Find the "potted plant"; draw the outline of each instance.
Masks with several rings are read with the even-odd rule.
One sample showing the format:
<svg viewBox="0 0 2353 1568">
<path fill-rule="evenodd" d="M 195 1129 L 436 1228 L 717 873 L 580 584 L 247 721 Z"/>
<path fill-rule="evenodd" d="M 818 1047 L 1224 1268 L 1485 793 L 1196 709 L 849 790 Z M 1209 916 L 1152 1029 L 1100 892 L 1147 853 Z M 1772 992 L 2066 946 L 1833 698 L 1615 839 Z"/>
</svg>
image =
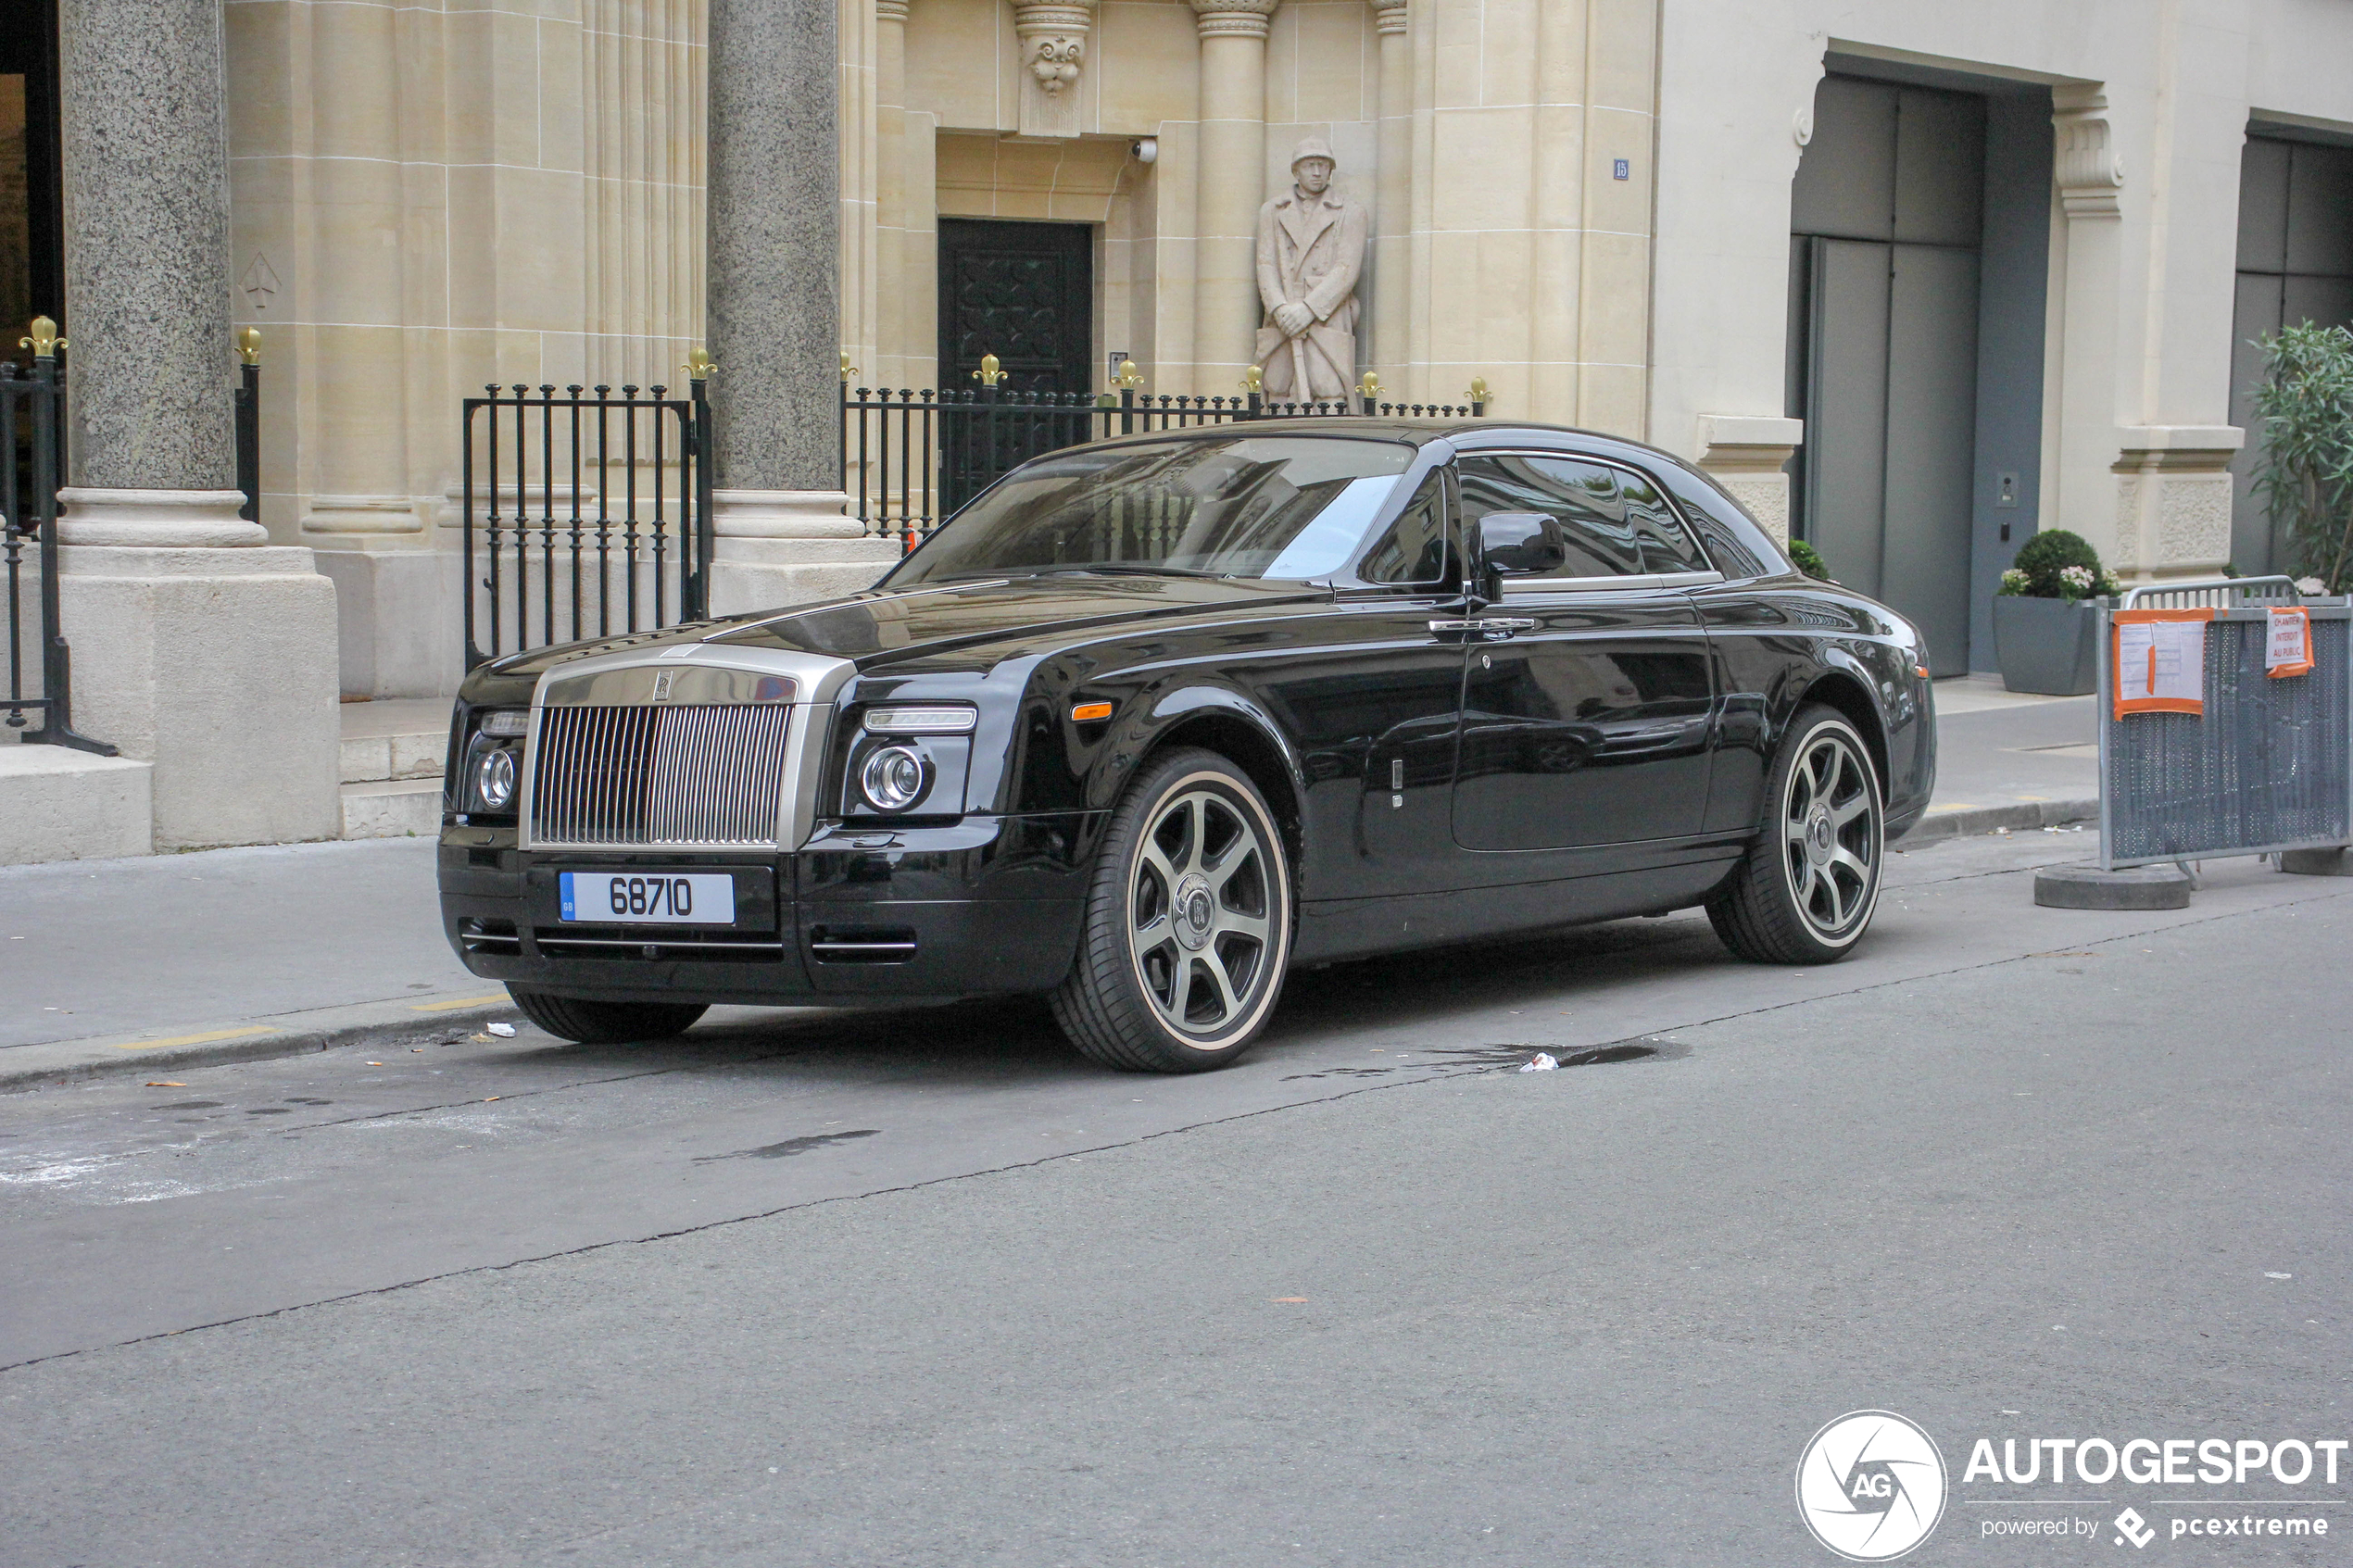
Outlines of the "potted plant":
<svg viewBox="0 0 2353 1568">
<path fill-rule="evenodd" d="M 2062 529 L 2039 533 L 2020 549 L 2012 568 L 2004 572 L 1994 608 L 1994 626 L 1998 662 L 2007 690 L 2057 696 L 2081 696 L 2095 690 L 2097 619 L 2089 601 L 2118 591 L 2091 546 L 2076 533 Z"/>
<path fill-rule="evenodd" d="M 2353 587 L 2353 332 L 2342 326 L 2318 327 L 2307 322 L 2258 340 L 2265 358 L 2264 378 L 2256 388 L 2256 410 L 2262 422 L 2262 460 L 2255 484 L 2297 571 L 2318 584 L 2304 591 L 2337 594 Z"/>
</svg>

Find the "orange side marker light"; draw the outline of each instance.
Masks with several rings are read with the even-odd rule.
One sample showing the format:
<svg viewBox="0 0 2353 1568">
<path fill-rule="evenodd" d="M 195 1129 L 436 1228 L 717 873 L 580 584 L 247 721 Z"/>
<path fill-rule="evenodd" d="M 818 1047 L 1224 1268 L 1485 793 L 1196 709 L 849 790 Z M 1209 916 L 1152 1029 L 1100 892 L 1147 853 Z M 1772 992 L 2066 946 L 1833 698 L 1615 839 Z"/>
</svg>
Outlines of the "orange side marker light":
<svg viewBox="0 0 2353 1568">
<path fill-rule="evenodd" d="M 1074 721 L 1083 722 L 1108 720 L 1114 712 L 1114 705 L 1106 701 L 1075 705 L 1071 710 L 1071 717 Z"/>
</svg>

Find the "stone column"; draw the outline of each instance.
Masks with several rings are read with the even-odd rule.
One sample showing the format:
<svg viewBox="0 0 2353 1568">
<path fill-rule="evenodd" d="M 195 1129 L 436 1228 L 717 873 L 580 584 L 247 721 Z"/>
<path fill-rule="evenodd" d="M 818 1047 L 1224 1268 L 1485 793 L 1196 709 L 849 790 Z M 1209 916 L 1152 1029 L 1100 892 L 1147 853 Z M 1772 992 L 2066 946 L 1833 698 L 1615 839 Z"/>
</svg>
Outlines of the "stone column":
<svg viewBox="0 0 2353 1568">
<path fill-rule="evenodd" d="M 1200 121 L 1196 224 L 1195 393 L 1232 396 L 1252 353 L 1264 311 L 1256 282 L 1255 241 L 1258 209 L 1265 198 L 1265 63 L 1269 19 L 1277 0 L 1192 0 L 1200 43 Z"/>
<path fill-rule="evenodd" d="M 2119 558 L 2116 487 L 2110 470 L 2118 456 L 2118 337 L 2122 260 L 2120 193 L 2125 178 L 2121 160 L 2113 147 L 2108 101 L 2096 83 L 2063 83 L 2054 88 L 2055 177 L 2065 215 L 2063 257 L 2055 280 L 2062 291 L 2059 354 L 2056 380 L 2058 472 L 2045 479 L 2045 515 L 2053 524 L 2083 534 L 2107 562 L 2129 577 L 2135 562 Z"/>
<path fill-rule="evenodd" d="M 873 385 L 897 387 L 909 385 L 904 368 L 907 325 L 903 299 L 906 252 L 905 45 L 910 0 L 875 0 L 876 37 L 876 270 L 878 280 L 875 362 L 869 370 Z"/>
<path fill-rule="evenodd" d="M 1378 166 L 1376 191 L 1372 328 L 1373 366 L 1402 396 L 1409 382 L 1410 224 L 1413 88 L 1408 0 L 1372 0 L 1378 44 Z"/>
<path fill-rule="evenodd" d="M 716 405 L 713 613 L 727 613 L 801 601 L 866 586 L 896 556 L 890 541 L 863 539 L 859 522 L 845 516 L 838 444 L 838 221 L 836 17 L 831 0 L 712 0 L 710 14 L 708 309 Z"/>
<path fill-rule="evenodd" d="M 240 520 L 234 480 L 222 16 L 219 0 L 64 0 L 61 22 L 72 483 L 62 491 L 60 609 L 73 646 L 77 726 L 151 765 L 157 848 L 338 837 L 335 596 L 307 548 L 270 546 L 261 526 Z"/>
</svg>

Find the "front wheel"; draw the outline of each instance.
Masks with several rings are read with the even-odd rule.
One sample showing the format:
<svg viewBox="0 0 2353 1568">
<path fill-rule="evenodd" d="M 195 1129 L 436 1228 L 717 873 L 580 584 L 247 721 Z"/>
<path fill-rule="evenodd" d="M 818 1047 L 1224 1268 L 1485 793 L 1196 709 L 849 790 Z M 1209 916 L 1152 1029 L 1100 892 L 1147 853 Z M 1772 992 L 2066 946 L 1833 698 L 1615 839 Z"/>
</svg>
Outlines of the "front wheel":
<svg viewBox="0 0 2353 1568">
<path fill-rule="evenodd" d="M 1807 705 L 1797 713 L 1768 779 L 1766 819 L 1742 863 L 1706 909 L 1717 935 L 1733 953 L 1751 961 L 1793 964 L 1830 963 L 1846 956 L 1869 924 L 1880 891 L 1885 847 L 1881 788 L 1868 746 L 1848 719 L 1824 705 Z"/>
<path fill-rule="evenodd" d="M 574 998 L 509 985 L 510 996 L 521 1011 L 541 1029 L 559 1037 L 584 1044 L 607 1044 L 659 1040 L 680 1035 L 700 1018 L 709 1005 L 695 1003 L 635 1003 Z"/>
<path fill-rule="evenodd" d="M 1091 1060 L 1123 1070 L 1184 1073 L 1223 1066 L 1245 1051 L 1273 1010 L 1288 963 L 1293 915 L 1289 867 L 1276 822 L 1251 779 L 1222 756 L 1184 747 L 1149 764 L 1114 809 L 1090 888 L 1085 928 L 1071 972 L 1051 999 L 1057 1021 L 1076 1047 Z"/>
</svg>

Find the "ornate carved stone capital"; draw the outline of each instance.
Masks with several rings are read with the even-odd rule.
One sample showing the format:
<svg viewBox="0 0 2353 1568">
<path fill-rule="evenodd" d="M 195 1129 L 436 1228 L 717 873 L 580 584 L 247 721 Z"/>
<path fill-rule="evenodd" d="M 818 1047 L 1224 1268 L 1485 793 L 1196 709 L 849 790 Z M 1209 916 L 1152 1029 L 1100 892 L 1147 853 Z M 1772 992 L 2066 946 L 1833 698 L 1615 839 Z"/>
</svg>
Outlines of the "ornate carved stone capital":
<svg viewBox="0 0 2353 1568">
<path fill-rule="evenodd" d="M 1378 34 L 1392 34 L 1405 32 L 1409 27 L 1408 6 L 1409 0 L 1372 0 Z"/>
<path fill-rule="evenodd" d="M 1093 15 L 1091 0 L 1015 0 L 1015 30 L 1023 55 L 1019 131 L 1024 136 L 1076 137 L 1080 132 L 1078 95 L 1075 90 L 1084 64 Z"/>
<path fill-rule="evenodd" d="M 2065 209 L 2070 219 L 2119 216 L 2118 192 L 2125 182 L 2121 159 L 2112 147 L 2108 101 L 2098 87 L 2087 84 L 2062 84 L 2054 88 L 2055 176 Z"/>
<path fill-rule="evenodd" d="M 875 15 L 878 21 L 904 25 L 909 19 L 911 0 L 875 0 Z"/>
<path fill-rule="evenodd" d="M 1272 11 L 1276 8 L 1277 0 L 1189 0 L 1197 19 L 1197 33 L 1203 39 L 1217 36 L 1237 36 L 1259 39 L 1266 38 Z"/>
</svg>

